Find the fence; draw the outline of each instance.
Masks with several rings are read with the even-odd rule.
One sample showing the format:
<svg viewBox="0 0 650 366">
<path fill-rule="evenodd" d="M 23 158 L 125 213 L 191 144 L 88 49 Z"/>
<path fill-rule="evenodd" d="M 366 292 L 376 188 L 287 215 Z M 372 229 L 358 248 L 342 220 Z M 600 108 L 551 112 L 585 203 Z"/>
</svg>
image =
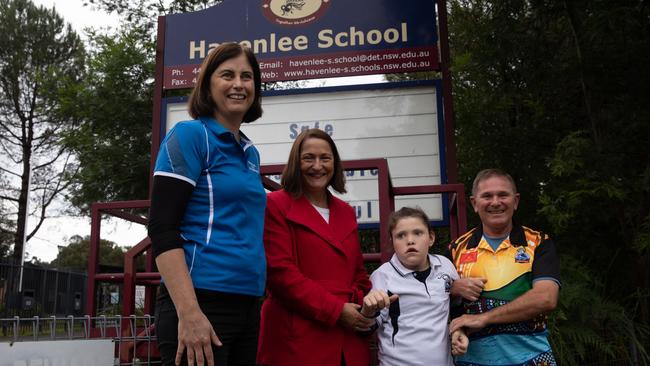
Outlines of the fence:
<svg viewBox="0 0 650 366">
<path fill-rule="evenodd" d="M 87 274 L 41 267 L 27 263 L 23 267 L 7 262 L 0 262 L 0 317 L 7 318 L 15 316 L 26 317 L 50 315 L 70 315 L 79 316 L 83 315 L 86 298 L 86 284 Z M 18 291 L 21 272 L 22 268 L 22 288 Z"/>
<path fill-rule="evenodd" d="M 62 341 L 79 341 L 78 349 L 80 352 L 84 347 L 84 341 L 89 341 L 101 339 L 110 340 L 114 343 L 114 352 L 112 360 L 108 360 L 110 364 L 122 366 L 149 365 L 156 365 L 160 364 L 155 344 L 156 338 L 152 331 L 154 319 L 151 315 L 123 317 L 119 316 L 76 317 L 72 316 L 64 317 L 44 317 L 22 318 L 18 317 L 8 318 L 0 318 L 0 328 L 3 332 L 0 336 L 0 347 L 3 343 L 16 345 L 23 342 L 42 358 L 49 361 L 46 348 L 33 342 Z M 11 359 L 12 353 L 8 354 L 9 359 L 4 361 L 17 361 Z M 52 356 L 52 359 L 60 360 L 59 356 Z M 79 357 L 78 353 L 70 356 L 71 357 Z M 106 360 L 103 361 L 97 364 L 105 364 Z"/>
</svg>

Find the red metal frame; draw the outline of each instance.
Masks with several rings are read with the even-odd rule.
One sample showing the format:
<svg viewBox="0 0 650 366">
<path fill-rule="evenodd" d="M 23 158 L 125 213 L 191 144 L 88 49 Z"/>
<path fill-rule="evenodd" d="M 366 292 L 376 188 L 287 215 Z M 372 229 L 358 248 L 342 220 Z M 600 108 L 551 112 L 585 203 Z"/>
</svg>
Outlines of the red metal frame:
<svg viewBox="0 0 650 366">
<path fill-rule="evenodd" d="M 91 206 L 91 228 L 90 243 L 88 265 L 88 286 L 86 306 L 86 314 L 92 316 L 96 316 L 96 299 L 95 294 L 97 287 L 97 282 L 101 281 L 106 282 L 122 282 L 124 278 L 124 274 L 116 273 L 98 273 L 99 259 L 99 249 L 101 226 L 101 216 L 105 214 L 125 219 L 129 221 L 142 224 L 146 224 L 146 217 L 135 215 L 123 210 L 134 209 L 142 209 L 149 208 L 150 204 L 150 200 L 137 200 L 135 201 L 121 201 L 106 203 L 93 203 Z M 152 262 L 152 257 L 146 259 Z"/>
<path fill-rule="evenodd" d="M 153 295 L 156 287 L 160 281 L 160 275 L 156 272 L 151 272 L 153 267 L 153 255 L 145 255 L 146 268 L 148 272 L 136 273 L 135 261 L 137 256 L 146 252 L 150 246 L 150 238 L 145 238 L 138 244 L 125 253 L 124 273 L 98 273 L 101 224 L 102 215 L 109 215 L 121 218 L 131 222 L 147 225 L 147 218 L 124 211 L 131 209 L 144 209 L 150 207 L 150 200 L 139 200 L 137 201 L 122 201 L 106 203 L 92 203 L 91 208 L 91 230 L 88 267 L 88 275 L 86 313 L 91 316 L 96 316 L 96 291 L 98 282 L 108 282 L 123 283 L 122 294 L 123 302 L 122 313 L 123 317 L 121 327 L 123 337 L 133 337 L 139 334 L 131 334 L 131 326 L 129 316 L 135 313 L 135 288 L 136 284 L 146 285 L 144 311 L 147 315 L 153 312 Z M 133 358 L 134 343 L 125 342 L 120 344 L 120 354 L 121 362 L 126 362 Z M 148 330 L 136 329 L 135 333 Z M 91 333 L 96 334 L 96 330 L 91 328 Z"/>
<path fill-rule="evenodd" d="M 165 40 L 166 18 L 165 16 L 159 16 L 158 19 L 157 38 L 156 49 L 156 61 L 154 87 L 153 103 L 152 122 L 151 151 L 150 174 L 149 187 L 152 187 L 153 171 L 159 149 L 161 134 L 161 110 L 163 93 L 164 73 L 164 50 Z"/>
</svg>

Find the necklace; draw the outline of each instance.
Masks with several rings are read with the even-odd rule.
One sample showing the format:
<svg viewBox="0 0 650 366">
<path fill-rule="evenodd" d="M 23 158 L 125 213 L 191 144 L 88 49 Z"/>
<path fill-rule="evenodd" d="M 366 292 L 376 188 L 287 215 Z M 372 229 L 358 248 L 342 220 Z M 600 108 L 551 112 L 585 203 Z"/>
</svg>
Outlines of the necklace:
<svg viewBox="0 0 650 366">
<path fill-rule="evenodd" d="M 322 198 L 318 199 L 314 197 L 309 194 L 305 193 L 305 195 L 309 202 L 315 206 L 322 208 L 328 208 L 328 199 L 327 194 L 323 194 Z"/>
</svg>

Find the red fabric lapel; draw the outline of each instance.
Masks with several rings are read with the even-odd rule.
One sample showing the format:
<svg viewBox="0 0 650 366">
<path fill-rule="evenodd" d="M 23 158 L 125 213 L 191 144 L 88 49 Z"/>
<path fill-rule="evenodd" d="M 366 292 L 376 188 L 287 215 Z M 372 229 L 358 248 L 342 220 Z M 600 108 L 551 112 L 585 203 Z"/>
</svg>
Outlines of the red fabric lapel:
<svg viewBox="0 0 650 366">
<path fill-rule="evenodd" d="M 342 241 L 350 232 L 356 228 L 356 222 L 351 214 L 352 212 L 346 204 L 330 195 L 330 223 L 328 224 L 316 210 L 308 200 L 303 196 L 298 199 L 293 201 L 287 213 L 287 219 L 295 223 L 305 227 L 337 249 L 343 252 Z"/>
</svg>

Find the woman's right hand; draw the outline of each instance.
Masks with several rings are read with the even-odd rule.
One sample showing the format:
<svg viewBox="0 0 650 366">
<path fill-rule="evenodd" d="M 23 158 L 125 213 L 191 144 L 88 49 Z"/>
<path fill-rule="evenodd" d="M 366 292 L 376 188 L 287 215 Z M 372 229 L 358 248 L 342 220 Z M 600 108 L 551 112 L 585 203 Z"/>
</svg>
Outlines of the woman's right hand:
<svg viewBox="0 0 650 366">
<path fill-rule="evenodd" d="M 365 331 L 369 330 L 371 326 L 375 323 L 375 320 L 371 318 L 367 318 L 360 313 L 361 306 L 357 304 L 353 303 L 345 303 L 342 311 L 337 322 L 341 326 L 347 329 L 354 331 Z"/>
<path fill-rule="evenodd" d="M 212 345 L 221 346 L 222 344 L 209 321 L 202 311 L 197 307 L 178 314 L 179 319 L 178 326 L 178 346 L 175 361 L 175 365 L 180 365 L 184 351 L 187 351 L 187 360 L 188 366 L 194 366 L 192 365 L 203 366 L 206 362 L 208 366 L 214 366 L 214 359 L 212 351 Z"/>
<path fill-rule="evenodd" d="M 156 257 L 156 263 L 171 297 L 177 312 L 178 320 L 178 343 L 175 364 L 180 365 L 184 351 L 186 351 L 188 366 L 202 366 L 206 363 L 210 366 L 214 366 L 214 359 L 212 351 L 212 343 L 218 346 L 222 345 L 207 317 L 200 309 L 185 260 L 183 248 L 176 248 L 162 253 Z"/>
</svg>

